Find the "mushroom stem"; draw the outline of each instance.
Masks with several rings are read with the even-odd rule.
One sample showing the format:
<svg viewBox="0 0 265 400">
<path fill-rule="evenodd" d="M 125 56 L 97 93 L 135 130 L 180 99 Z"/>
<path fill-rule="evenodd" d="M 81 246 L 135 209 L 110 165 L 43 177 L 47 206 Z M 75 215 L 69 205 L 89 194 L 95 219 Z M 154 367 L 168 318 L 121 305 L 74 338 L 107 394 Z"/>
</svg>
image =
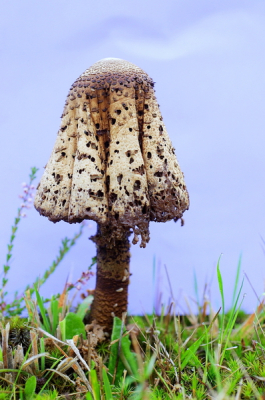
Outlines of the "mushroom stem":
<svg viewBox="0 0 265 400">
<path fill-rule="evenodd" d="M 99 225 L 97 235 L 90 238 L 96 243 L 97 249 L 97 269 L 95 295 L 90 314 L 85 318 L 85 322 L 91 322 L 95 319 L 100 326 L 105 326 L 105 331 L 110 332 L 113 325 L 113 317 L 116 316 L 121 318 L 123 313 L 127 311 L 128 296 L 129 274 L 130 253 L 129 230 L 124 231 L 123 239 L 119 240 L 116 240 L 114 246 L 112 246 L 106 242 L 106 233 L 102 234 Z"/>
</svg>

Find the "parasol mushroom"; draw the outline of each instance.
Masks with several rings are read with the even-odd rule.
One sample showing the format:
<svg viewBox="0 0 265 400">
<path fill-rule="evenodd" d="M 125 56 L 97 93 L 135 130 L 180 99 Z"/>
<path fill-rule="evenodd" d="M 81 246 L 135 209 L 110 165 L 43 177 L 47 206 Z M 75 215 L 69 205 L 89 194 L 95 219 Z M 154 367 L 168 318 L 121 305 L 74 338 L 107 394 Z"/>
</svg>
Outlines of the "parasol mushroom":
<svg viewBox="0 0 265 400">
<path fill-rule="evenodd" d="M 39 212 L 53 222 L 63 220 L 70 223 L 80 222 L 86 219 L 95 220 L 98 225 L 97 234 L 91 238 L 97 245 L 97 277 L 95 294 L 90 317 L 110 331 L 114 315 L 120 317 L 127 308 L 127 296 L 129 280 L 130 243 L 129 234 L 134 233 L 132 243 L 137 244 L 140 235 L 140 247 L 145 247 L 149 239 L 149 221 L 163 222 L 181 219 L 184 211 L 189 208 L 189 199 L 182 173 L 179 166 L 156 100 L 153 81 L 143 70 L 133 64 L 123 60 L 114 58 L 107 58 L 97 62 L 84 72 L 74 83 L 70 89 L 62 116 L 61 125 L 52 154 L 39 184 L 35 200 L 35 207 Z"/>
</svg>

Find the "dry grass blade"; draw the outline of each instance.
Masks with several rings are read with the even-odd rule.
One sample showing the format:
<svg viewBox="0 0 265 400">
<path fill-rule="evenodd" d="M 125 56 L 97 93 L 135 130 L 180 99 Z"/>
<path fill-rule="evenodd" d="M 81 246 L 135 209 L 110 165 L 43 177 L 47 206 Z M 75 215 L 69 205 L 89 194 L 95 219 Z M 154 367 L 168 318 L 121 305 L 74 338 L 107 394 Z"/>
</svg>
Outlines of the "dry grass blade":
<svg viewBox="0 0 265 400">
<path fill-rule="evenodd" d="M 87 363 L 90 369 L 91 361 L 91 333 L 88 332 L 87 334 L 88 348 L 87 359 Z"/>
<path fill-rule="evenodd" d="M 215 351 L 215 365 L 219 365 L 219 362 L 221 357 L 221 353 L 222 347 L 221 343 L 218 343 L 216 348 Z"/>
<path fill-rule="evenodd" d="M 257 326 L 254 322 L 253 324 L 254 328 L 258 341 L 258 342 L 260 345 L 261 352 L 263 353 L 263 356 L 265 356 L 265 352 L 261 342 L 261 339 L 258 331 Z M 262 332 L 262 327 L 261 330 Z"/>
<path fill-rule="evenodd" d="M 245 336 L 246 335 L 250 333 L 249 332 L 253 329 L 253 325 L 255 318 L 256 317 L 260 315 L 264 308 L 264 300 L 262 300 L 262 301 L 258 306 L 256 312 L 252 313 L 244 322 L 241 326 L 240 325 L 236 331 L 243 331 Z"/>
<path fill-rule="evenodd" d="M 68 355 L 63 351 L 65 350 L 61 349 L 61 348 L 53 339 L 52 341 L 53 345 L 59 350 L 61 354 L 67 358 L 68 358 Z"/>
<path fill-rule="evenodd" d="M 51 358 L 50 353 L 46 352 L 43 353 L 41 353 L 31 357 L 24 362 L 22 366 L 22 370 L 23 370 L 32 363 L 34 363 L 36 359 L 37 360 L 42 357 L 46 357 L 53 360 L 57 360 L 57 358 L 52 357 Z"/>
<path fill-rule="evenodd" d="M 129 329 L 131 330 L 125 332 L 121 337 L 122 338 L 119 338 L 114 340 L 110 342 L 109 347 L 110 347 L 114 344 L 121 341 L 122 340 L 120 339 L 125 337 L 130 334 L 134 331 L 134 328 Z"/>
<path fill-rule="evenodd" d="M 8 361 L 8 367 L 9 369 L 13 369 L 14 367 L 13 355 L 12 348 L 10 347 L 8 347 L 7 355 Z"/>
<path fill-rule="evenodd" d="M 243 379 L 242 378 L 239 382 L 237 392 L 235 398 L 235 400 L 240 400 L 241 398 L 242 387 L 243 383 Z"/>
<path fill-rule="evenodd" d="M 264 382 L 265 382 L 265 377 L 261 377 L 257 376 L 254 375 L 253 377 L 258 380 Z"/>
<path fill-rule="evenodd" d="M 59 303 L 59 308 L 62 308 L 62 310 L 60 314 L 59 315 L 59 321 L 61 321 L 65 318 L 67 309 L 67 303 L 68 297 L 67 288 L 67 284 L 68 282 L 65 283 L 64 289 L 61 295 L 60 294 Z"/>
<path fill-rule="evenodd" d="M 197 331 L 199 327 L 199 326 L 197 327 L 196 327 L 190 336 L 183 342 L 181 347 L 185 349 L 185 348 L 188 343 L 193 337 Z M 199 325 L 201 326 L 203 325 Z"/>
<path fill-rule="evenodd" d="M 52 339 L 56 342 L 63 344 L 65 346 L 69 345 L 67 344 L 69 343 L 64 342 L 61 340 L 52 335 L 41 328 L 39 326 L 37 329 L 39 332 Z"/>
<path fill-rule="evenodd" d="M 170 356 L 162 342 L 156 337 L 158 345 L 156 351 L 159 351 L 161 355 L 162 355 L 166 356 L 166 358 L 173 367 L 175 374 L 176 380 L 179 384 L 179 378 L 177 370 L 177 368 L 174 362 Z M 163 354 L 160 350 L 160 347 L 163 351 Z"/>
<path fill-rule="evenodd" d="M 24 353 L 22 345 L 17 345 L 17 348 L 15 349 L 14 356 L 14 368 L 16 369 L 20 367 L 23 363 L 24 359 Z"/>
<path fill-rule="evenodd" d="M 166 382 L 162 375 L 159 372 L 155 367 L 154 370 L 162 383 L 163 383 L 167 390 L 169 395 L 171 394 L 171 389 L 169 386 L 169 384 L 172 388 L 174 386 L 169 383 L 171 382 Z M 171 395 L 171 399 L 173 396 Z"/>
<path fill-rule="evenodd" d="M 231 372 L 231 369 L 225 366 L 219 364 L 215 364 L 216 367 L 217 365 L 217 367 L 227 371 Z"/>
<path fill-rule="evenodd" d="M 139 374 L 142 376 L 144 372 L 144 367 L 141 352 L 140 346 L 137 339 L 137 338 L 133 331 L 131 334 L 131 339 L 134 350 L 136 354 L 139 371 Z"/>
<path fill-rule="evenodd" d="M 35 322 L 36 326 L 41 326 L 41 324 L 37 308 L 36 301 L 31 298 L 31 294 L 29 289 L 25 293 L 24 299 L 25 303 L 28 313 L 28 315 L 34 317 L 31 319 Z"/>
<path fill-rule="evenodd" d="M 181 354 L 182 340 L 181 333 L 180 320 L 180 316 L 178 316 L 177 320 L 176 318 L 174 313 L 174 322 L 175 332 L 177 333 L 178 347 L 178 352 L 177 356 L 178 364 L 178 376 L 179 382 L 177 383 L 181 383 L 182 379 L 181 360 Z"/>
<path fill-rule="evenodd" d="M 90 371 L 90 369 L 88 365 L 81 355 L 78 349 L 75 345 L 73 340 L 71 339 L 66 341 L 68 342 L 67 343 L 72 349 L 79 359 L 81 361 L 88 371 Z"/>
<path fill-rule="evenodd" d="M 79 376 L 86 386 L 88 390 L 92 393 L 92 389 L 90 384 L 87 378 L 86 377 L 84 372 L 78 363 L 79 362 L 75 362 L 72 366 L 72 367 L 74 370 Z"/>
<path fill-rule="evenodd" d="M 197 326 L 198 324 L 198 319 L 192 311 L 192 309 L 190 305 L 187 297 L 185 296 L 184 295 L 185 302 L 188 308 L 189 312 L 189 314 L 187 316 L 188 319 L 193 326 Z"/>
<path fill-rule="evenodd" d="M 13 386 L 15 385 L 18 389 L 19 387 L 19 385 L 16 385 L 13 381 L 12 373 L 7 373 L 6 372 L 5 377 L 0 376 L 0 379 L 6 382 L 7 383 L 9 383 L 7 384 Z"/>
<path fill-rule="evenodd" d="M 67 340 L 66 343 L 58 339 L 52 335 L 42 329 L 38 327 L 37 329 L 43 334 L 50 338 L 55 342 L 57 342 L 67 346 L 70 346 L 71 348 L 86 368 L 86 369 L 90 371 L 89 367 L 81 355 L 79 351 L 72 340 Z M 88 390 L 92 392 L 92 389 L 84 373 L 84 372 L 80 366 L 76 360 L 76 362 L 72 364 L 72 367 L 75 371 L 80 377 L 88 389 Z M 69 358 L 67 355 L 65 357 Z"/>
<path fill-rule="evenodd" d="M 58 326 L 56 329 L 56 335 L 59 340 L 61 340 L 62 339 L 61 334 L 61 329 L 59 325 Z"/>
<path fill-rule="evenodd" d="M 30 331 L 30 335 L 32 346 L 32 354 L 34 358 L 33 364 L 32 367 L 34 373 L 36 374 L 38 371 L 39 370 L 38 357 L 36 357 L 38 354 L 38 347 L 37 343 L 38 339 L 38 336 L 35 331 L 31 330 Z"/>
<path fill-rule="evenodd" d="M 61 361 L 57 367 L 56 370 L 62 372 L 62 373 L 66 372 L 69 368 L 71 368 L 74 363 L 78 360 L 77 357 L 73 358 L 72 357 L 68 357 L 68 358 Z"/>
<path fill-rule="evenodd" d="M 75 385 L 75 382 L 72 380 L 66 375 L 56 369 L 57 370 L 53 369 L 47 369 L 44 371 L 50 371 L 54 373 L 55 373 L 60 376 L 67 381 L 68 381 L 74 385 Z"/>
<path fill-rule="evenodd" d="M 219 333 L 219 323 L 217 317 L 216 319 L 216 314 L 210 304 L 210 310 L 209 321 L 211 325 L 211 336 L 213 337 L 217 337 Z"/>
</svg>

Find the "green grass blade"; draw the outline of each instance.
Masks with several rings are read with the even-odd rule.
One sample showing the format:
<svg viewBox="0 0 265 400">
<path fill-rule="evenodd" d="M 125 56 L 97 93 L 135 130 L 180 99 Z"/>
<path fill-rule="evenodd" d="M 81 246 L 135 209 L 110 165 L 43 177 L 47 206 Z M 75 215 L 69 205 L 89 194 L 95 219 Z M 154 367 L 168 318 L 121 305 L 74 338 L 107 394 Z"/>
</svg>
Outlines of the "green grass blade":
<svg viewBox="0 0 265 400">
<path fill-rule="evenodd" d="M 125 357 L 126 360 L 129 365 L 131 374 L 135 377 L 137 377 L 138 373 L 138 366 L 136 356 L 130 349 L 131 345 L 131 342 L 128 335 L 122 338 L 121 346 L 122 352 Z"/>
<path fill-rule="evenodd" d="M 239 259 L 238 263 L 236 275 L 234 287 L 232 303 L 232 308 L 234 305 L 234 303 L 236 298 L 237 290 L 239 282 L 239 278 L 241 270 L 242 256 L 242 254 L 241 253 Z"/>
<path fill-rule="evenodd" d="M 93 303 L 94 296 L 90 295 L 89 295 L 80 303 L 76 312 L 76 315 L 80 317 L 83 320 L 86 314 L 87 314 L 91 307 L 92 301 Z"/>
<path fill-rule="evenodd" d="M 155 293 L 156 273 L 156 257 L 154 254 L 153 259 L 153 274 L 152 278 L 153 294 L 153 315 L 155 315 L 155 310 L 156 312 L 155 308 L 156 302 Z"/>
<path fill-rule="evenodd" d="M 217 263 L 217 277 L 218 281 L 219 289 L 221 295 L 222 305 L 222 310 L 220 328 L 221 326 L 221 332 L 223 332 L 224 328 L 224 323 L 225 309 L 224 292 L 223 287 L 223 283 L 222 276 L 220 270 L 220 264 L 221 254 L 220 256 Z"/>
<path fill-rule="evenodd" d="M 208 354 L 211 367 L 214 372 L 216 380 L 217 387 L 219 392 L 223 389 L 221 381 L 221 377 L 219 369 L 216 364 L 216 360 L 215 359 L 212 355 L 210 351 L 209 354 Z"/>
<path fill-rule="evenodd" d="M 59 311 L 60 313 L 59 306 L 59 301 L 54 299 L 52 299 L 51 302 L 52 321 L 52 335 L 54 335 L 56 334 L 56 330 L 58 326 L 59 322 Z"/>
<path fill-rule="evenodd" d="M 50 374 L 48 370 L 45 375 L 43 376 L 47 379 L 43 386 L 42 386 L 40 391 L 39 394 L 41 394 L 45 389 L 47 385 L 48 387 L 48 385 L 50 381 L 53 377 L 54 376 L 54 372 L 53 372 Z M 57 364 L 62 360 L 64 356 L 59 357 L 55 362 L 54 362 L 50 368 L 50 369 L 54 369 Z"/>
<path fill-rule="evenodd" d="M 90 392 L 87 392 L 86 395 L 86 400 L 93 400 L 93 398 Z"/>
<path fill-rule="evenodd" d="M 210 333 L 212 326 L 215 320 L 218 316 L 220 309 L 216 314 L 212 321 L 208 327 L 197 341 L 196 341 L 183 353 L 184 355 L 183 359 L 181 363 L 181 370 L 183 370 L 191 358 L 195 359 L 197 364 L 201 366 L 201 364 L 195 353 L 197 351 L 205 337 Z"/>
<path fill-rule="evenodd" d="M 79 316 L 72 312 L 69 312 L 66 316 L 63 321 L 60 321 L 59 325 L 61 330 L 62 340 L 71 339 L 76 335 L 83 335 L 83 337 L 87 337 L 86 336 L 85 326 L 82 320 Z"/>
<path fill-rule="evenodd" d="M 138 374 L 138 367 L 135 353 L 131 352 L 130 347 L 131 347 L 131 343 L 128 335 L 122 337 L 122 335 L 125 330 L 122 326 L 122 321 L 117 317 L 115 317 L 112 331 L 111 342 L 116 341 L 111 347 L 111 350 L 108 367 L 109 371 L 112 376 L 115 375 L 115 383 L 118 383 L 125 369 L 136 378 Z M 119 345 L 120 347 L 120 355 L 119 352 Z"/>
<path fill-rule="evenodd" d="M 157 354 L 155 352 L 147 363 L 146 361 L 145 374 L 145 379 L 149 379 L 149 378 L 153 372 L 154 371 L 155 363 L 157 358 Z"/>
<path fill-rule="evenodd" d="M 185 351 L 183 360 L 181 363 L 181 370 L 183 370 L 188 363 L 190 359 L 195 357 L 197 359 L 196 355 L 196 351 L 197 351 L 201 344 L 204 339 L 205 335 L 207 334 L 208 330 L 206 330 L 199 339 L 195 342 Z"/>
<path fill-rule="evenodd" d="M 114 319 L 112 333 L 111 338 L 111 342 L 116 341 L 118 341 L 112 345 L 110 349 L 110 355 L 108 367 L 110 373 L 113 377 L 116 369 L 116 377 L 118 377 L 122 376 L 123 369 L 123 365 L 120 359 L 118 359 L 119 353 L 118 355 L 119 347 L 119 340 L 121 336 L 122 322 L 119 318 L 115 317 Z"/>
<path fill-rule="evenodd" d="M 61 337 L 64 342 L 66 339 L 66 319 L 65 319 L 59 322 L 59 324 L 61 333 Z"/>
<path fill-rule="evenodd" d="M 228 346 L 229 341 L 232 333 L 233 328 L 236 322 L 237 317 L 242 305 L 244 298 L 243 298 L 237 310 L 234 314 L 233 318 L 231 321 L 230 326 L 229 324 L 229 329 L 227 333 L 226 342 L 223 351 L 220 361 L 221 366 L 223 361 L 223 360 L 225 356 L 225 352 Z M 241 287 L 239 294 L 238 293 L 238 298 L 240 294 L 243 286 L 243 281 Z"/>
<path fill-rule="evenodd" d="M 35 289 L 35 292 L 38 306 L 40 310 L 41 315 L 43 320 L 44 329 L 49 333 L 51 333 L 51 325 L 49 320 L 46 314 L 46 310 L 44 306 L 43 301 L 38 291 L 38 290 Z"/>
<path fill-rule="evenodd" d="M 25 385 L 24 394 L 26 400 L 31 400 L 33 397 L 35 393 L 37 382 L 37 381 L 35 376 L 30 376 L 32 377 L 28 378 Z"/>
<path fill-rule="evenodd" d="M 197 276 L 195 271 L 195 269 L 193 273 L 194 277 L 194 289 L 195 293 L 198 306 L 198 310 L 200 307 L 200 302 L 199 298 L 198 285 Z"/>
<path fill-rule="evenodd" d="M 102 370 L 103 382 L 103 384 L 106 400 L 111 400 L 113 399 L 112 395 L 111 388 L 107 374 L 107 373 L 104 367 Z"/>
<path fill-rule="evenodd" d="M 91 370 L 90 373 L 90 380 L 93 393 L 94 399 L 96 400 L 100 400 L 100 386 L 98 381 L 96 372 L 95 370 Z"/>
<path fill-rule="evenodd" d="M 45 349 L 44 338 L 40 338 L 40 352 L 43 353 L 45 352 Z M 45 367 L 45 357 L 43 357 L 45 356 L 41 357 L 41 371 L 44 371 Z"/>
<path fill-rule="evenodd" d="M 224 336 L 225 336 L 231 332 L 234 326 L 234 319 L 235 313 L 238 314 L 238 313 L 240 310 L 240 309 L 242 302 L 241 303 L 237 311 L 236 311 L 239 300 L 242 290 L 244 282 L 244 280 L 243 278 L 241 285 L 241 286 L 236 299 L 234 303 L 234 305 L 230 313 L 229 318 L 226 325 L 224 332 Z"/>
<path fill-rule="evenodd" d="M 210 350 L 209 345 L 209 336 L 207 333 L 205 336 L 206 340 L 205 353 L 205 361 L 203 369 L 203 380 L 202 378 L 203 383 L 205 383 L 207 379 L 208 365 L 209 354 Z"/>
</svg>

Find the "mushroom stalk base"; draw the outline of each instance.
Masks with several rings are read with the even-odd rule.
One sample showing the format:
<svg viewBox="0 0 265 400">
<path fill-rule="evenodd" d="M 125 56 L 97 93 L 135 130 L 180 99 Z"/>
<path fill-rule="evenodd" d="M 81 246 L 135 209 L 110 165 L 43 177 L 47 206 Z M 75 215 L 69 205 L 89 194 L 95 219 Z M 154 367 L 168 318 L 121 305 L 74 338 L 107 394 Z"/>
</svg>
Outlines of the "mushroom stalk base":
<svg viewBox="0 0 265 400">
<path fill-rule="evenodd" d="M 121 240 L 116 240 L 114 247 L 109 247 L 106 243 L 106 238 L 102 236 L 98 228 L 98 233 L 90 239 L 96 243 L 97 249 L 97 265 L 96 286 L 94 296 L 94 300 L 92 304 L 91 311 L 88 317 L 88 322 L 96 320 L 98 324 L 105 327 L 105 331 L 110 332 L 112 329 L 114 316 L 121 318 L 123 313 L 127 311 L 129 278 L 130 246 L 129 238 L 130 232 L 124 232 L 124 238 Z"/>
</svg>

